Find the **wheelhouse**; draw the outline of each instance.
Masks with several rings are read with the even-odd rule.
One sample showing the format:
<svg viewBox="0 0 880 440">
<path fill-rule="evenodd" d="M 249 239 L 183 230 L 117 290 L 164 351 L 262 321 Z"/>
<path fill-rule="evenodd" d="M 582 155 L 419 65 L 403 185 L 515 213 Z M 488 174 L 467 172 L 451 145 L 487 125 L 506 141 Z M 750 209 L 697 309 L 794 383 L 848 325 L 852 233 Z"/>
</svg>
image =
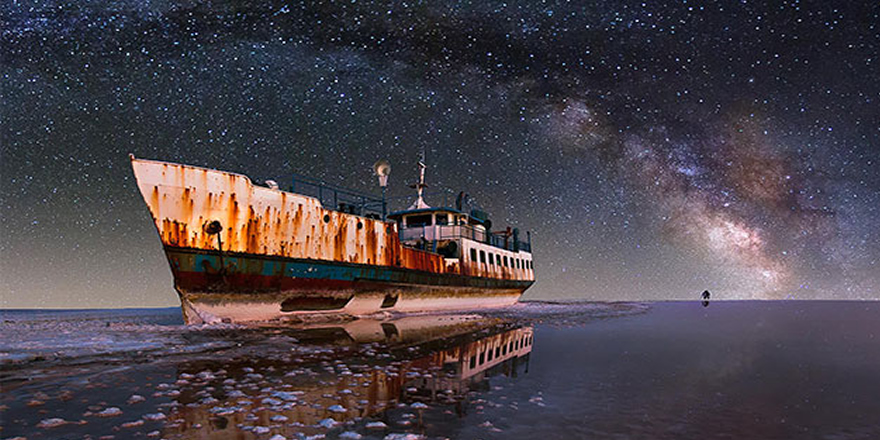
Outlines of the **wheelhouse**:
<svg viewBox="0 0 880 440">
<path fill-rule="evenodd" d="M 397 224 L 401 243 L 405 246 L 438 253 L 444 257 L 448 267 L 456 268 L 461 274 L 484 277 L 525 280 L 534 280 L 530 234 L 526 232 L 526 240 L 521 240 L 519 229 L 508 227 L 499 231 L 492 231 L 492 223 L 487 213 L 480 209 L 465 209 L 467 198 L 461 193 L 456 199 L 455 206 L 430 207 L 424 200 L 424 164 L 420 162 L 420 182 L 411 186 L 418 190 L 418 198 L 408 209 L 391 213 L 387 218 Z"/>
</svg>

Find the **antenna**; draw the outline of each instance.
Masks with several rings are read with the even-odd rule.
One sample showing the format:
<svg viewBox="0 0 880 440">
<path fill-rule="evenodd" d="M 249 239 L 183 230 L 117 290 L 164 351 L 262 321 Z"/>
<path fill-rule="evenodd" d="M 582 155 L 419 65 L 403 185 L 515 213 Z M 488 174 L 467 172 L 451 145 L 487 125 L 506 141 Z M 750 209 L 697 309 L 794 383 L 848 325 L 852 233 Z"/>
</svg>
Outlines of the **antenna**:
<svg viewBox="0 0 880 440">
<path fill-rule="evenodd" d="M 411 184 L 410 187 L 416 189 L 418 196 L 416 201 L 410 206 L 409 210 L 420 209 L 424 209 L 431 208 L 423 200 L 423 189 L 428 187 L 425 183 L 425 172 L 426 168 L 425 161 L 425 152 L 423 147 L 418 163 L 419 171 L 419 182 L 415 184 Z"/>
</svg>

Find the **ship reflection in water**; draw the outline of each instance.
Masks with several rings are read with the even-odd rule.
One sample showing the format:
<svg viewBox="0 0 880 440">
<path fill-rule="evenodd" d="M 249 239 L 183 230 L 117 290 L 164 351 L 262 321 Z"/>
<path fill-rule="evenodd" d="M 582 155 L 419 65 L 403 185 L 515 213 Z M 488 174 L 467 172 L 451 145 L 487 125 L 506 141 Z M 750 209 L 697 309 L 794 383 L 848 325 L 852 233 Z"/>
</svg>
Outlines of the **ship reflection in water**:
<svg viewBox="0 0 880 440">
<path fill-rule="evenodd" d="M 388 321 L 357 320 L 342 325 L 271 329 L 299 340 L 298 347 L 319 346 L 320 351 L 304 350 L 305 355 L 287 354 L 257 358 L 245 357 L 228 361 L 192 362 L 179 365 L 171 412 L 161 434 L 166 438 L 221 439 L 242 431 L 257 434 L 270 433 L 289 437 L 319 435 L 339 426 L 351 431 L 348 437 L 358 437 L 357 431 L 379 434 L 396 429 L 423 433 L 427 422 L 423 412 L 428 408 L 442 417 L 460 418 L 480 405 L 471 401 L 472 391 L 488 389 L 488 378 L 499 375 L 514 377 L 527 372 L 530 352 L 534 341 L 532 328 L 496 319 L 487 319 L 470 316 L 424 316 Z"/>
</svg>

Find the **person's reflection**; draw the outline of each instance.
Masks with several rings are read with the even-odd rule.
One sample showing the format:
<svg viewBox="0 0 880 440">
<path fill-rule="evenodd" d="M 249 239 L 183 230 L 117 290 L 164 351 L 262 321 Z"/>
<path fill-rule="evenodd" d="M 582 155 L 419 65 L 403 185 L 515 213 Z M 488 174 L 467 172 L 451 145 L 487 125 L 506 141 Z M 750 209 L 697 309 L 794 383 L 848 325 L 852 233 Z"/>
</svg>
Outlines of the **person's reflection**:
<svg viewBox="0 0 880 440">
<path fill-rule="evenodd" d="M 705 291 L 701 294 L 702 302 L 703 307 L 708 307 L 711 294 L 708 290 L 703 290 Z"/>
</svg>

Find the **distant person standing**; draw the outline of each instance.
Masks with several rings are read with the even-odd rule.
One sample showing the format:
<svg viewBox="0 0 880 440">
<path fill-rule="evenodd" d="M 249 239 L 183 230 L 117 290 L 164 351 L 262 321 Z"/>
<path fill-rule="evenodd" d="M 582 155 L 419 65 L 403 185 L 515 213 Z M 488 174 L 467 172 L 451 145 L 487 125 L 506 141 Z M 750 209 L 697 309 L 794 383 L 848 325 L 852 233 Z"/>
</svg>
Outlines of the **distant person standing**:
<svg viewBox="0 0 880 440">
<path fill-rule="evenodd" d="M 704 290 L 704 291 L 701 295 L 702 300 L 702 304 L 704 307 L 708 307 L 709 303 L 710 295 L 711 295 L 709 291 L 708 290 Z"/>
</svg>

